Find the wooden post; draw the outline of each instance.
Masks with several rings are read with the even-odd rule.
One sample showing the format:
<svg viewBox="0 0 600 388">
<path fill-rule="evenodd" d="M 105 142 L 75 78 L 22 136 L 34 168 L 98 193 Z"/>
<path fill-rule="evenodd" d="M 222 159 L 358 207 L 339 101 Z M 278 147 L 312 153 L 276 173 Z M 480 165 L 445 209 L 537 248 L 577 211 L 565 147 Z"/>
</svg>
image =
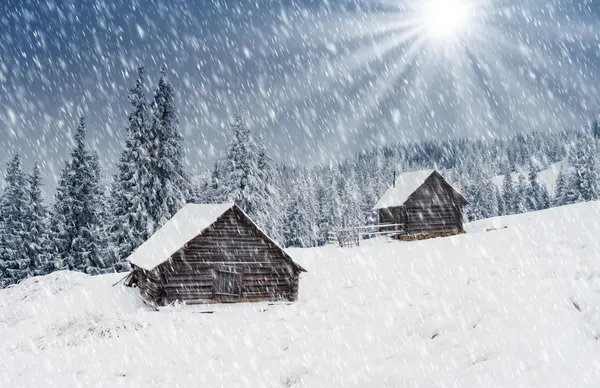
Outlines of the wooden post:
<svg viewBox="0 0 600 388">
<path fill-rule="evenodd" d="M 394 169 L 393 174 L 393 187 L 395 188 L 396 175 L 396 171 Z"/>
</svg>

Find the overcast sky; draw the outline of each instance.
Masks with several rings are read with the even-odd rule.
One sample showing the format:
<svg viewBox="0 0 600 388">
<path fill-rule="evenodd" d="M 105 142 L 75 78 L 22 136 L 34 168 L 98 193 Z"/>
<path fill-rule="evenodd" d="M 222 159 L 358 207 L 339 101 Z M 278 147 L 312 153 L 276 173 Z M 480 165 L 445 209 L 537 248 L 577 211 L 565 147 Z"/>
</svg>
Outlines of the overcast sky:
<svg viewBox="0 0 600 388">
<path fill-rule="evenodd" d="M 320 162 L 339 158 L 374 145 L 406 140 L 455 136 L 482 136 L 534 130 L 545 131 L 580 126 L 599 113 L 599 7 L 588 1 L 486 0 L 481 11 L 453 41 L 433 41 L 427 33 L 403 30 L 402 21 L 415 19 L 410 7 L 386 0 L 384 4 L 363 0 L 360 7 L 348 6 L 348 1 L 182 1 L 3 0 L 0 4 L 0 137 L 2 165 L 15 152 L 21 152 L 29 168 L 35 159 L 41 162 L 51 189 L 72 145 L 71 138 L 80 114 L 86 115 L 90 139 L 101 154 L 106 176 L 112 174 L 121 147 L 128 109 L 127 92 L 134 85 L 137 65 L 147 67 L 149 99 L 161 66 L 166 66 L 175 90 L 191 173 L 200 172 L 223 151 L 227 120 L 236 108 L 246 112 L 255 134 L 263 133 L 272 145 L 272 157 L 288 163 Z"/>
</svg>

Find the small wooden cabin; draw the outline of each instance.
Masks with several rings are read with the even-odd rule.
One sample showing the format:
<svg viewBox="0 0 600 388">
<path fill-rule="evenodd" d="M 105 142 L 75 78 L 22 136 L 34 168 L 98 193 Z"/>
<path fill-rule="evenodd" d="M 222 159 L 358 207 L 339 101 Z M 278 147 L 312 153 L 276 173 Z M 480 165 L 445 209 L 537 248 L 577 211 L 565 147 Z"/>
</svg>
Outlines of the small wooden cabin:
<svg viewBox="0 0 600 388">
<path fill-rule="evenodd" d="M 200 205 L 187 204 L 170 220 L 127 258 L 133 269 L 126 284 L 137 285 L 144 298 L 160 306 L 175 301 L 184 301 L 189 304 L 200 303 L 267 301 L 283 300 L 292 301 L 298 300 L 299 274 L 306 271 L 293 261 L 287 253 L 255 225 L 253 221 L 235 204 Z"/>
<path fill-rule="evenodd" d="M 374 208 L 378 213 L 380 224 L 388 224 L 397 225 L 392 229 L 408 235 L 437 233 L 456 233 L 463 232 L 463 210 L 470 203 L 435 170 L 423 170 L 403 173 L 397 176 L 393 186 L 381 198 Z"/>
</svg>

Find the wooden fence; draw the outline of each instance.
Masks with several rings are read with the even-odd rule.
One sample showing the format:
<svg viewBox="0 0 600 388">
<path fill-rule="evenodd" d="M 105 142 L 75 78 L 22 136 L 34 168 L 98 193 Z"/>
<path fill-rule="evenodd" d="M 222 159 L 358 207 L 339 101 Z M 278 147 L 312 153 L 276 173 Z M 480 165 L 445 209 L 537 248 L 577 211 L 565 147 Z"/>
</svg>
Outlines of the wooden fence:
<svg viewBox="0 0 600 388">
<path fill-rule="evenodd" d="M 369 238 L 380 236 L 386 236 L 404 233 L 404 224 L 382 224 L 378 225 L 360 226 L 329 231 L 328 235 L 328 243 L 333 244 L 338 243 L 340 247 L 347 247 L 360 246 L 360 241 Z"/>
</svg>

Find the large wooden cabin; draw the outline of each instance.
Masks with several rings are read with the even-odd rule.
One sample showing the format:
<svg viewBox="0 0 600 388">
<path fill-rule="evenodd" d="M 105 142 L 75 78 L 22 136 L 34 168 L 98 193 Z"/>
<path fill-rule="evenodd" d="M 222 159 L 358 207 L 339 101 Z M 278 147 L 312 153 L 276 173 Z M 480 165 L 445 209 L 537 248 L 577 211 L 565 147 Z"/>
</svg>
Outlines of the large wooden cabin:
<svg viewBox="0 0 600 388">
<path fill-rule="evenodd" d="M 283 300 L 294 301 L 298 298 L 299 274 L 306 271 L 293 261 L 289 255 L 262 231 L 253 222 L 240 208 L 233 204 L 203 205 L 187 204 L 170 220 L 135 251 L 128 259 L 133 269 L 127 283 L 138 287 L 143 297 L 155 304 L 162 305 L 177 301 L 183 301 L 189 304 L 198 303 L 267 301 Z"/>
<path fill-rule="evenodd" d="M 470 203 L 435 170 L 423 170 L 403 173 L 396 178 L 393 186 L 381 198 L 374 208 L 378 213 L 380 224 L 396 225 L 390 228 L 402 234 L 414 235 L 419 234 L 446 233 L 458 233 L 463 232 L 462 214 L 465 207 Z"/>
</svg>

